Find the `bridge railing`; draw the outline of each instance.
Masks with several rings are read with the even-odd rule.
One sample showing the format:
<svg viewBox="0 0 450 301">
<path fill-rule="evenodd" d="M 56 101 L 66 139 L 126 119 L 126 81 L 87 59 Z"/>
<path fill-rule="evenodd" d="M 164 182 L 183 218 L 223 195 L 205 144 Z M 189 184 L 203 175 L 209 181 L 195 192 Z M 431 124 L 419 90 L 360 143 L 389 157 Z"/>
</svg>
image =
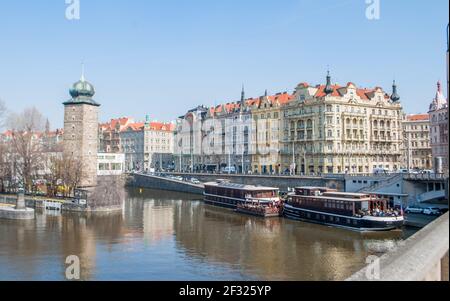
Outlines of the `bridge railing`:
<svg viewBox="0 0 450 301">
<path fill-rule="evenodd" d="M 369 265 L 346 280 L 348 281 L 448 281 L 449 269 L 448 263 L 449 253 L 449 213 L 447 213 L 402 243 L 397 248 L 378 259 L 374 258 L 368 261 Z"/>
<path fill-rule="evenodd" d="M 424 180 L 428 181 L 439 180 L 448 180 L 449 176 L 448 174 L 405 174 L 404 177 L 405 180 Z"/>
</svg>

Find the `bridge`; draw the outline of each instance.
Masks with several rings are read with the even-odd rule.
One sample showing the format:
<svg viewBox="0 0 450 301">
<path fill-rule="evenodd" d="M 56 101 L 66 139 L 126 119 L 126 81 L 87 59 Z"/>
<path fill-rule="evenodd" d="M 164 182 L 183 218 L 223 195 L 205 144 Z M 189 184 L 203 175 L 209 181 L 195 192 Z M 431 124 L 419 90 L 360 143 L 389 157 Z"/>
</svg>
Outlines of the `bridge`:
<svg viewBox="0 0 450 301">
<path fill-rule="evenodd" d="M 351 281 L 449 281 L 449 213 L 447 213 L 408 239 L 396 249 L 387 253 L 377 260 L 369 260 L 368 264 L 369 265 L 346 280 Z"/>
</svg>

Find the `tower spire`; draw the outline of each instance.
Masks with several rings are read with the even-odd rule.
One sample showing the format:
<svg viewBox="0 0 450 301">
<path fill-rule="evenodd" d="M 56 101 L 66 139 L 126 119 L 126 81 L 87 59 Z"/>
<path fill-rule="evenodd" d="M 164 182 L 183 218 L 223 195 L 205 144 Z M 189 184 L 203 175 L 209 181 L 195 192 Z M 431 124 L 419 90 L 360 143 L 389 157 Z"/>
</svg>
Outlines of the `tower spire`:
<svg viewBox="0 0 450 301">
<path fill-rule="evenodd" d="M 81 65 L 81 81 L 84 82 L 85 80 L 85 72 L 84 61 Z"/>
<path fill-rule="evenodd" d="M 327 82 L 325 87 L 324 91 L 327 95 L 333 93 L 333 89 L 334 90 L 331 83 L 331 78 L 329 69 L 328 67 L 326 82 Z"/>
<path fill-rule="evenodd" d="M 391 96 L 391 100 L 394 102 L 396 102 L 400 100 L 400 96 L 398 94 L 397 89 L 396 80 L 393 80 L 393 84 L 392 88 L 393 92 Z"/>
</svg>

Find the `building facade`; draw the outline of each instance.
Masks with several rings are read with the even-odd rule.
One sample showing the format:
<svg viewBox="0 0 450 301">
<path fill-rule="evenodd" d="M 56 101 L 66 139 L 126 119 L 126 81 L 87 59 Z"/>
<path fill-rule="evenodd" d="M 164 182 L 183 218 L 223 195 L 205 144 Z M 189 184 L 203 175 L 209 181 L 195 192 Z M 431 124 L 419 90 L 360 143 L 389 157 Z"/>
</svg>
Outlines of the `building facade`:
<svg viewBox="0 0 450 301">
<path fill-rule="evenodd" d="M 241 93 L 241 97 L 240 101 L 223 104 L 209 108 L 204 106 L 200 106 L 189 111 L 183 116 L 178 119 L 175 143 L 175 159 L 176 170 L 199 172 L 249 173 L 252 169 L 252 157 L 251 142 L 253 129 L 251 108 L 256 100 L 250 99 L 245 99 L 245 92 L 243 88 Z"/>
<path fill-rule="evenodd" d="M 429 112 L 430 116 L 430 134 L 433 162 L 436 173 L 448 173 L 449 168 L 448 147 L 449 140 L 448 139 L 449 132 L 448 131 L 448 103 L 442 92 L 440 82 L 438 82 L 436 95 L 431 104 Z"/>
<path fill-rule="evenodd" d="M 99 125 L 99 152 L 110 153 L 119 153 L 123 152 L 122 145 L 120 138 L 120 133 L 126 129 L 129 125 L 135 123 L 133 119 L 126 117 L 122 117 L 124 118 L 112 119 L 110 122 Z"/>
<path fill-rule="evenodd" d="M 328 74 L 326 85 L 311 86 L 305 83 L 299 84 L 293 94 L 283 93 L 251 99 L 246 99 L 243 91 L 240 102 L 223 104 L 213 108 L 199 107 L 190 111 L 178 120 L 179 125 L 188 123 L 189 132 L 177 128 L 176 141 L 177 170 L 198 172 L 203 171 L 215 171 L 241 173 L 313 175 L 331 173 L 370 173 L 380 168 L 392 171 L 400 169 L 403 164 L 403 112 L 395 82 L 391 96 L 381 88 L 365 89 L 356 87 L 352 82 L 342 86 L 331 84 L 331 78 Z M 222 136 L 222 145 L 213 144 L 220 154 L 204 154 L 205 143 L 210 143 L 211 139 L 201 139 L 209 136 L 212 132 Z M 250 120 L 250 123 L 244 123 L 245 129 L 238 129 L 231 123 L 232 129 L 227 129 L 225 120 Z M 211 124 L 220 121 L 222 132 L 217 133 Z"/>
<path fill-rule="evenodd" d="M 403 147 L 403 167 L 409 170 L 431 170 L 433 162 L 432 157 L 432 150 L 430 144 L 430 122 L 429 114 L 416 114 L 414 115 L 406 115 L 403 124 L 403 132 L 404 136 Z"/>
<path fill-rule="evenodd" d="M 295 167 L 295 174 L 352 173 L 371 173 L 378 168 L 388 169 L 392 171 L 400 168 L 402 164 L 402 121 L 403 115 L 396 84 L 394 83 L 391 97 L 382 88 L 364 89 L 358 88 L 353 83 L 349 83 L 345 86 L 333 85 L 328 74 L 326 85 L 311 86 L 306 83 L 302 83 L 297 86 L 294 95 L 295 99 L 284 107 L 284 117 L 286 121 L 284 133 L 284 142 L 282 168 L 286 169 Z"/>
<path fill-rule="evenodd" d="M 156 122 L 151 122 L 147 116 L 146 122 L 129 123 L 124 127 L 120 129 L 119 136 L 120 148 L 125 155 L 125 171 L 147 171 L 173 169 L 174 161 L 174 135 L 175 125 L 170 123 Z"/>
<path fill-rule="evenodd" d="M 284 145 L 283 136 L 283 126 L 285 125 L 284 114 L 284 107 L 290 103 L 294 98 L 294 96 L 285 92 L 270 96 L 266 94 L 262 97 L 249 101 L 250 110 L 256 127 L 252 134 L 252 140 L 257 148 L 252 157 L 252 172 L 258 174 L 274 174 L 289 173 L 289 167 L 283 166 L 282 149 Z"/>
<path fill-rule="evenodd" d="M 121 147 L 125 156 L 125 171 L 144 171 L 144 129 L 145 123 L 132 123 L 120 132 Z"/>
<path fill-rule="evenodd" d="M 144 127 L 144 168 L 146 171 L 155 170 L 163 170 L 174 169 L 174 135 L 175 125 L 171 123 L 151 122 L 147 115 Z"/>
<path fill-rule="evenodd" d="M 85 80 L 84 75 L 82 75 L 80 81 L 76 82 L 70 91 L 71 99 L 64 103 L 64 123 L 63 150 L 66 156 L 79 160 L 82 164 L 81 173 L 81 177 L 80 188 L 93 187 L 97 185 L 97 161 L 98 139 L 98 113 L 100 104 L 92 99 L 95 94 L 94 86 Z"/>
<path fill-rule="evenodd" d="M 98 153 L 98 168 L 97 172 L 98 176 L 117 176 L 122 175 L 125 170 L 125 154 L 115 153 Z"/>
</svg>

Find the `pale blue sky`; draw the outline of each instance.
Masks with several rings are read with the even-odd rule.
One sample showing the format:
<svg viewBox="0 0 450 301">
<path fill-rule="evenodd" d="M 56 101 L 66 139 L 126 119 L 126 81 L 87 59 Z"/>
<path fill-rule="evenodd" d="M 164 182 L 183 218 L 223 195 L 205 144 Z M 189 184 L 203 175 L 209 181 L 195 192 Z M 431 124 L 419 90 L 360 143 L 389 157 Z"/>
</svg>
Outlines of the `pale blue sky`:
<svg viewBox="0 0 450 301">
<path fill-rule="evenodd" d="M 437 79 L 446 82 L 445 52 L 446 48 L 446 28 L 448 21 L 448 0 L 381 0 L 381 18 L 377 21 L 370 21 L 365 17 L 366 0 L 126 0 L 81 0 L 81 18 L 78 22 L 65 20 L 65 0 L 0 0 L 0 95 L 10 110 L 19 111 L 28 106 L 35 105 L 50 119 L 53 127 L 62 127 L 63 113 L 62 102 L 69 98 L 68 91 L 72 83 L 79 79 L 82 60 L 86 65 L 86 77 L 97 88 L 96 100 L 101 103 L 101 119 L 105 121 L 112 117 L 130 116 L 143 120 L 146 113 L 153 119 L 172 120 L 198 104 L 210 105 L 239 100 L 241 84 L 245 83 L 247 96 L 260 96 L 266 88 L 271 93 L 293 90 L 299 82 L 323 83 L 328 64 L 335 82 L 344 84 L 350 81 L 362 87 L 381 86 L 390 91 L 393 78 L 397 80 L 405 109 L 409 113 L 425 112 L 435 93 Z"/>
</svg>

